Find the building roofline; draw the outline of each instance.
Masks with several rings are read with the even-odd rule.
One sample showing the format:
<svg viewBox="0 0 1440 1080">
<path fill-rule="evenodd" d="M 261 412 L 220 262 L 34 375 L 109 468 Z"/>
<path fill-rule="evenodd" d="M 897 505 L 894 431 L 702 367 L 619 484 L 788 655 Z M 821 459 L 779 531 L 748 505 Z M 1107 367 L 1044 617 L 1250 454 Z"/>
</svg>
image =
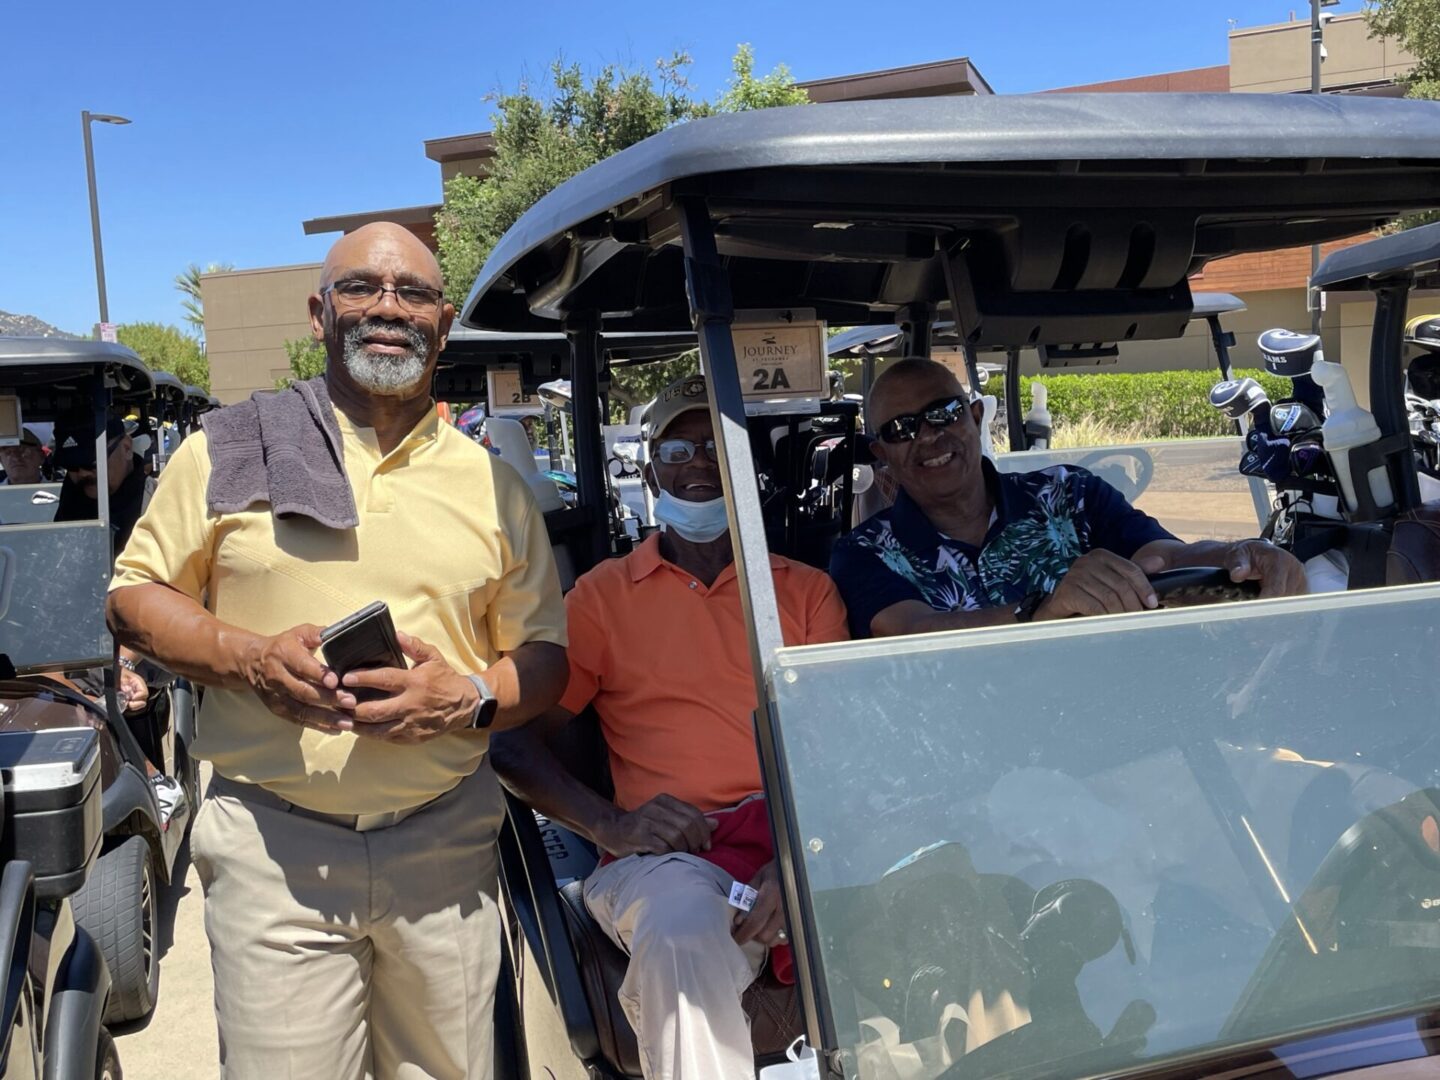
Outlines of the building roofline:
<svg viewBox="0 0 1440 1080">
<path fill-rule="evenodd" d="M 312 218 L 301 223 L 306 236 L 337 232 L 349 232 L 368 224 L 385 221 L 408 227 L 418 225 L 433 225 L 434 214 L 442 208 L 440 204 L 428 204 L 416 206 Z"/>
<path fill-rule="evenodd" d="M 492 131 L 478 132 L 426 140 L 424 144 L 426 157 L 441 164 L 460 159 L 492 156 L 495 148 L 495 138 Z"/>
<path fill-rule="evenodd" d="M 1092 92 L 1098 88 L 1119 88 L 1130 84 L 1153 83 L 1159 80 L 1180 78 L 1184 77 L 1217 76 L 1221 73 L 1226 73 L 1226 87 L 1228 91 L 1228 73 L 1231 66 L 1227 64 L 1211 65 L 1104 80 L 1081 84 L 1046 89 L 1038 92 L 1043 94 Z"/>
<path fill-rule="evenodd" d="M 240 269 L 201 273 L 202 280 L 232 276 L 252 276 L 258 274 L 280 273 L 301 270 L 319 270 L 324 264 L 318 261 L 308 263 L 261 267 L 250 269 Z"/>
<path fill-rule="evenodd" d="M 1310 19 L 1306 19 L 1275 23 L 1252 27 L 1237 28 L 1230 30 L 1228 36 L 1232 38 L 1291 30 L 1303 29 L 1308 33 L 1310 26 Z M 1350 12 L 1331 16 L 1329 21 L 1342 22 L 1364 19 L 1364 12 Z"/>
<path fill-rule="evenodd" d="M 812 101 L 823 102 L 854 99 L 861 96 L 902 97 L 932 96 L 930 92 L 953 87 L 964 87 L 977 94 L 993 94 L 994 90 L 968 57 L 959 57 L 888 69 L 816 79 L 797 83 L 809 93 Z"/>
</svg>

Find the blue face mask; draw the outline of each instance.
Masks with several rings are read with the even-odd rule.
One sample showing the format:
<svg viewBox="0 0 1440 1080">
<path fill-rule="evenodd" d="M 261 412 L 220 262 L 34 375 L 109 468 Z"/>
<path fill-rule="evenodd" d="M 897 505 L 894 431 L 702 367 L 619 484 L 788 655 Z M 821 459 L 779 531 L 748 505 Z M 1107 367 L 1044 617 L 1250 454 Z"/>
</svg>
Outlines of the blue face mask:
<svg viewBox="0 0 1440 1080">
<path fill-rule="evenodd" d="M 680 537 L 695 543 L 708 543 L 720 537 L 728 529 L 728 520 L 724 498 L 720 498 L 698 502 L 679 499 L 667 491 L 661 491 L 655 501 L 654 512 L 657 522 L 667 530 L 673 529 Z"/>
</svg>

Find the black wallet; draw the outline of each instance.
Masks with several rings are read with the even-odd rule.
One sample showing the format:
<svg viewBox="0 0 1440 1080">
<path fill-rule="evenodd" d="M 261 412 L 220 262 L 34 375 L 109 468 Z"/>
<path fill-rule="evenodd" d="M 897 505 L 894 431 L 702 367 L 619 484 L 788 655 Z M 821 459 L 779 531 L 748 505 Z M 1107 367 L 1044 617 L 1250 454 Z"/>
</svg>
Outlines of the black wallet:
<svg viewBox="0 0 1440 1080">
<path fill-rule="evenodd" d="M 399 647 L 388 605 L 382 601 L 376 601 L 321 631 L 321 651 L 327 665 L 342 676 L 351 671 L 383 667 L 408 668 L 408 662 Z M 358 701 L 368 701 L 389 696 L 383 692 L 371 689 L 357 689 L 352 691 Z"/>
</svg>

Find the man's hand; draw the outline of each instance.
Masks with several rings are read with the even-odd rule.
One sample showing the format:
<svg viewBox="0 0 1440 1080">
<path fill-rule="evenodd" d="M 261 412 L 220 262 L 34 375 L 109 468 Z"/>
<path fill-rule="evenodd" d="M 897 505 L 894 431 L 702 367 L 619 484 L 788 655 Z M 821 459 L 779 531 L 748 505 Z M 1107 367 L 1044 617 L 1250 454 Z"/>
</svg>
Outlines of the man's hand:
<svg viewBox="0 0 1440 1080">
<path fill-rule="evenodd" d="M 636 854 L 664 854 L 672 852 L 696 852 L 710 849 L 710 839 L 716 823 L 694 806 L 667 794 L 660 794 L 633 811 L 620 813 L 594 828 L 595 840 L 601 848 L 618 858 Z"/>
<path fill-rule="evenodd" d="M 756 939 L 770 948 L 781 942 L 785 924 L 777 864 L 773 861 L 762 867 L 750 884 L 758 894 L 750 913 L 737 912 L 732 932 L 735 941 L 741 945 Z"/>
<path fill-rule="evenodd" d="M 302 624 L 273 636 L 255 638 L 241 656 L 239 666 L 248 685 L 272 713 L 293 722 L 333 733 L 350 729 L 352 721 L 347 714 L 336 711 L 339 678 L 315 657 L 314 650 L 319 647 L 321 628 L 312 624 Z"/>
<path fill-rule="evenodd" d="M 149 685 L 139 674 L 124 667 L 120 667 L 118 693 L 123 711 L 127 713 L 137 713 L 143 711 L 148 704 L 149 694 Z"/>
<path fill-rule="evenodd" d="M 478 704 L 478 692 L 469 679 L 453 670 L 437 649 L 415 637 L 397 632 L 397 642 L 413 666 L 407 669 L 385 668 L 347 672 L 339 697 L 340 706 L 353 711 L 355 733 L 364 737 L 405 744 L 421 743 L 471 724 Z M 373 689 L 389 695 L 382 699 L 360 704 L 351 692 L 356 689 Z"/>
<path fill-rule="evenodd" d="M 1038 607 L 1033 619 L 1042 620 L 1141 611 L 1157 607 L 1158 600 L 1142 569 L 1134 563 L 1106 550 L 1095 549 L 1076 559 L 1049 598 Z"/>
<path fill-rule="evenodd" d="M 1308 593 L 1308 583 L 1303 565 L 1289 552 L 1260 540 L 1241 540 L 1230 545 L 1222 566 L 1230 572 L 1231 580 L 1237 582 L 1251 580 L 1260 581 L 1262 598 L 1302 595 Z"/>
<path fill-rule="evenodd" d="M 1227 570 L 1233 582 L 1251 580 L 1261 582 L 1260 598 L 1302 595 L 1308 593 L 1308 583 L 1303 565 L 1289 552 L 1260 540 L 1241 540 L 1230 543 L 1207 545 L 1189 545 L 1167 552 L 1142 556 L 1138 561 L 1149 574 L 1172 568 L 1197 565 L 1215 565 Z M 1204 549 L 1200 551 L 1188 551 L 1191 547 Z"/>
</svg>

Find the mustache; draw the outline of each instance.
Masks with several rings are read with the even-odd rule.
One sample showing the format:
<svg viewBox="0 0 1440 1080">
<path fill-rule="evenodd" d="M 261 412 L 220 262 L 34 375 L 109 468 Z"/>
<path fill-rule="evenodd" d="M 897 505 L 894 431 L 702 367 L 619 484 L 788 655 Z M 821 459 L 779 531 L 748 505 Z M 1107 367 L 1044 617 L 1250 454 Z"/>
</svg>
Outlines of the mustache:
<svg viewBox="0 0 1440 1080">
<path fill-rule="evenodd" d="M 368 316 L 352 326 L 345 336 L 345 343 L 347 350 L 363 348 L 365 336 L 381 333 L 404 337 L 406 347 L 413 353 L 423 356 L 428 351 L 429 341 L 418 329 L 408 323 L 389 321 Z"/>
</svg>

